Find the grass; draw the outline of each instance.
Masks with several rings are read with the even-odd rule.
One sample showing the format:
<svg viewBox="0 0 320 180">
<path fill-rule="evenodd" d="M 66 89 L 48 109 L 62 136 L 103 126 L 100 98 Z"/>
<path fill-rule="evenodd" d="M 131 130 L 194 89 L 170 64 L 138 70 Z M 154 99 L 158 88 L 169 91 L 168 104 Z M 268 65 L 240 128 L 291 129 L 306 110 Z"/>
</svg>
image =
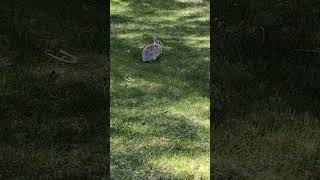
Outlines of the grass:
<svg viewBox="0 0 320 180">
<path fill-rule="evenodd" d="M 73 2 L 74 9 L 70 10 L 67 2 L 57 1 L 46 4 L 35 0 L 31 1 L 12 1 L 12 5 L 1 1 L 1 17 L 10 17 L 1 19 L 0 27 L 2 36 L 0 45 L 2 54 L 0 60 L 8 59 L 12 66 L 0 66 L 0 121 L 1 125 L 0 132 L 0 179 L 77 179 L 82 178 L 101 179 L 107 176 L 107 160 L 105 156 L 105 106 L 106 101 L 103 97 L 103 78 L 106 72 L 106 57 L 101 51 L 106 47 L 100 44 L 104 30 L 102 23 L 105 15 L 99 11 L 97 4 L 86 4 L 82 1 Z M 54 48 L 63 49 L 79 57 L 78 64 L 67 64 L 52 60 L 43 54 L 43 48 Z M 92 37 L 93 29 L 97 31 L 95 35 L 96 39 L 83 36 L 77 39 L 73 39 L 87 24 L 81 24 L 83 15 L 91 21 L 93 26 L 88 32 Z M 81 8 L 87 6 L 87 11 Z M 97 46 L 90 46 L 91 42 Z"/>
<path fill-rule="evenodd" d="M 214 60 L 214 66 L 215 72 L 212 81 L 220 92 L 215 91 L 215 115 L 216 123 L 214 129 L 214 142 L 215 146 L 214 157 L 214 174 L 217 179 L 317 179 L 320 173 L 319 168 L 320 164 L 317 156 L 320 150 L 319 131 L 320 127 L 319 120 L 319 95 L 316 91 L 319 79 L 317 56 L 310 54 L 298 53 L 293 50 L 299 48 L 309 49 L 318 47 L 319 43 L 312 44 L 303 44 L 299 36 L 291 36 L 293 34 L 311 32 L 318 33 L 317 24 L 311 25 L 312 19 L 317 17 L 314 10 L 320 4 L 314 4 L 310 1 L 304 1 L 302 6 L 290 5 L 293 1 L 286 2 L 282 1 L 263 1 L 259 2 L 250 1 L 240 2 L 236 5 L 226 6 L 232 1 L 224 1 L 225 7 L 221 2 L 217 9 L 217 15 L 226 19 L 225 25 L 229 30 L 239 25 L 242 19 L 247 26 L 257 26 L 259 22 L 249 21 L 256 18 L 258 13 L 261 18 L 271 16 L 282 20 L 280 24 L 263 24 L 266 33 L 288 31 L 281 37 L 275 36 L 271 39 L 267 39 L 266 44 L 262 47 L 254 33 L 250 34 L 245 27 L 238 32 L 229 31 L 229 35 L 234 38 L 235 42 L 240 42 L 238 46 L 231 46 L 235 51 L 219 51 Z M 290 36 L 288 41 L 280 46 L 281 38 Z M 228 32 L 224 32 L 215 38 L 217 42 L 221 42 L 220 37 Z M 273 39 L 279 45 L 270 43 Z M 249 44 L 252 39 L 257 42 Z M 300 22 L 295 13 L 299 14 Z"/>
<path fill-rule="evenodd" d="M 47 62 L 40 65 L 0 71 L 2 79 L 1 84 L 1 122 L 3 125 L 1 129 L 1 176 L 4 178 L 14 177 L 53 178 L 81 177 L 85 176 L 90 177 L 102 177 L 106 175 L 105 169 L 106 161 L 104 154 L 105 153 L 104 138 L 104 102 L 101 82 L 104 69 L 90 61 L 97 59 L 102 63 L 106 57 L 90 55 L 81 58 L 82 64 L 77 66 L 80 69 L 74 70 L 74 67 L 54 63 L 49 67 Z M 55 80 L 50 78 L 50 73 L 52 69 L 56 70 L 60 76 Z M 40 72 L 37 70 L 40 66 Z M 96 78 L 100 75 L 100 79 Z"/>
<path fill-rule="evenodd" d="M 1 79 L 0 97 L 1 105 L 1 122 L 3 125 L 1 128 L 1 158 L 2 164 L 0 168 L 2 178 L 17 177 L 50 178 L 84 177 L 82 176 L 95 177 L 102 177 L 106 175 L 105 169 L 106 161 L 104 154 L 105 152 L 104 139 L 105 135 L 104 124 L 104 105 L 102 81 L 104 71 L 103 66 L 91 62 L 94 60 L 104 62 L 105 57 L 94 55 L 86 55 L 86 57 L 82 56 L 76 70 L 71 66 L 61 64 L 54 62 L 52 64 L 45 62 L 41 64 L 12 68 L 0 71 Z M 51 78 L 50 74 L 53 68 L 60 77 Z"/>
<path fill-rule="evenodd" d="M 191 179 L 198 178 L 209 179 L 209 133 L 210 129 L 209 118 L 209 3 L 205 1 L 185 1 L 171 0 L 167 1 L 111 0 L 111 7 L 111 148 L 111 177 L 115 179 L 125 179 L 129 177 L 133 179 Z M 152 36 L 156 36 L 164 45 L 163 53 L 158 62 L 150 64 L 142 63 L 140 59 L 142 50 L 152 40 Z"/>
</svg>

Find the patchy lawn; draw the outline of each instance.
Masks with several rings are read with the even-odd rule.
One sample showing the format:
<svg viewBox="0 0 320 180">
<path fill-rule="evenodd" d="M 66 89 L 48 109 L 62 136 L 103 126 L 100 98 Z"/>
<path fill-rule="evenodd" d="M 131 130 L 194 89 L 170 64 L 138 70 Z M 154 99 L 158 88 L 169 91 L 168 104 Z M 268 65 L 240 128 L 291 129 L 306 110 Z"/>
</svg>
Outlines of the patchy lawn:
<svg viewBox="0 0 320 180">
<path fill-rule="evenodd" d="M 111 0 L 111 7 L 111 134 L 111 176 L 116 179 L 137 178 L 189 179 L 200 178 L 209 179 L 209 155 L 210 151 L 209 140 L 210 125 L 209 118 L 209 96 L 210 92 L 209 79 L 209 1 L 180 1 L 176 0 L 160 1 L 149 1 L 134 0 L 130 1 L 118 0 Z M 142 63 L 140 58 L 143 48 L 152 41 L 152 36 L 156 36 L 164 44 L 163 52 L 158 62 L 150 64 Z"/>
</svg>

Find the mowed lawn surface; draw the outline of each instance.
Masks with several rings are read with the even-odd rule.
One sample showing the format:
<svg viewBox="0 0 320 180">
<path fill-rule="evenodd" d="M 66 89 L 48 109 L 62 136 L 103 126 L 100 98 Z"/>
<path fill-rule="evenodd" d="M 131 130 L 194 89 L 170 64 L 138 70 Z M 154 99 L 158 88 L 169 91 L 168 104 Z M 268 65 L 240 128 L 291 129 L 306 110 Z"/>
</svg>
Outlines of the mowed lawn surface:
<svg viewBox="0 0 320 180">
<path fill-rule="evenodd" d="M 111 177 L 115 179 L 141 178 L 187 179 L 202 178 L 209 179 L 209 157 L 210 149 L 209 94 L 210 90 L 209 79 L 209 1 L 188 1 L 169 0 L 165 1 L 119 0 L 111 0 L 111 64 L 110 68 L 111 84 Z M 163 52 L 158 62 L 150 64 L 141 62 L 141 53 L 144 47 L 151 43 L 152 36 L 155 36 L 164 43 Z"/>
</svg>

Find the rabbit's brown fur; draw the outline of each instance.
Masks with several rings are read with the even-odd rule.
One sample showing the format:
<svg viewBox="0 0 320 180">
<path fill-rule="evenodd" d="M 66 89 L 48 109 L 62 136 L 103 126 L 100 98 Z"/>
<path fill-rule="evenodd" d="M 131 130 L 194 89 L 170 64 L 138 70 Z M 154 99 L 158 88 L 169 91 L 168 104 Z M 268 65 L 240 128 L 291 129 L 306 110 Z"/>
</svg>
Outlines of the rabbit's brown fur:
<svg viewBox="0 0 320 180">
<path fill-rule="evenodd" d="M 158 40 L 154 39 L 154 43 L 152 44 L 151 44 L 145 48 L 144 49 L 142 53 L 142 59 L 144 62 L 153 61 L 157 59 L 160 55 L 162 51 L 162 43 Z"/>
</svg>

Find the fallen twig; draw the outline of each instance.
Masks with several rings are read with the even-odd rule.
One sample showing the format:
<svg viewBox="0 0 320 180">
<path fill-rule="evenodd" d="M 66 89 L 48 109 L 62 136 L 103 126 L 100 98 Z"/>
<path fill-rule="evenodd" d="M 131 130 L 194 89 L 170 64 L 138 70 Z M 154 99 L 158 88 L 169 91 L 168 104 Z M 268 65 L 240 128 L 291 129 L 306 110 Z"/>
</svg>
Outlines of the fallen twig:
<svg viewBox="0 0 320 180">
<path fill-rule="evenodd" d="M 315 48 L 317 49 L 296 49 L 295 51 L 309 52 L 318 53 L 320 53 L 320 48 Z"/>
<path fill-rule="evenodd" d="M 70 57 L 75 60 L 79 59 L 78 58 L 62 50 L 59 51 L 59 52 Z"/>
<path fill-rule="evenodd" d="M 70 57 L 71 57 L 72 60 L 66 60 L 63 58 L 57 56 L 51 53 L 50 54 L 50 50 L 46 50 L 44 53 L 49 56 L 52 57 L 52 58 L 62 62 L 69 63 L 77 63 L 77 60 L 78 58 L 74 56 L 69 54 L 66 52 L 62 50 L 59 51 L 59 53 L 66 55 Z"/>
</svg>

